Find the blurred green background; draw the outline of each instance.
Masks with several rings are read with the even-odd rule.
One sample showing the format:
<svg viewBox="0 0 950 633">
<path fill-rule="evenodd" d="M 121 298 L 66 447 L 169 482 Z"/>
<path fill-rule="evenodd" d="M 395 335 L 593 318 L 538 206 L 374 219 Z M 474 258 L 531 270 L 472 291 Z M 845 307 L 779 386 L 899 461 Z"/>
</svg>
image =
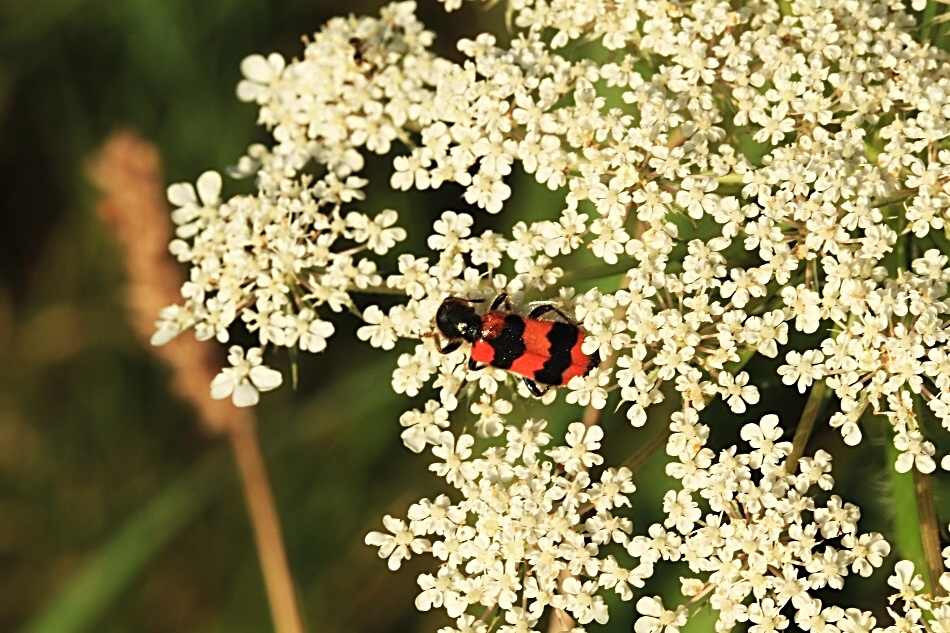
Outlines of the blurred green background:
<svg viewBox="0 0 950 633">
<path fill-rule="evenodd" d="M 111 132 L 131 126 L 160 148 L 167 182 L 194 180 L 203 170 L 231 165 L 249 144 L 268 138 L 255 124 L 256 110 L 233 97 L 243 56 L 275 50 L 289 58 L 301 53 L 300 39 L 339 12 L 376 13 L 382 2 L 335 3 L 299 0 L 0 0 L 0 553 L 0 630 L 29 633 L 108 632 L 247 632 L 272 630 L 244 500 L 227 444 L 203 435 L 190 408 L 170 393 L 167 370 L 136 342 L 123 308 L 124 271 L 113 238 L 96 218 L 97 193 L 84 174 L 84 164 Z M 409 504 L 440 489 L 426 471 L 428 458 L 411 456 L 399 440 L 398 414 L 413 404 L 392 394 L 388 379 L 396 358 L 353 341 L 357 320 L 344 314 L 326 355 L 300 358 L 301 387 L 266 395 L 259 411 L 259 429 L 301 605 L 309 631 L 434 631 L 445 622 L 441 614 L 418 614 L 414 608 L 415 576 L 426 560 L 415 560 L 394 575 L 362 540 L 386 512 L 403 517 Z M 836 477 L 851 482 L 848 498 L 866 507 L 862 529 L 887 531 L 891 517 L 885 510 L 886 469 L 880 453 L 868 445 L 843 451 L 840 440 L 820 422 L 813 444 L 833 451 Z M 438 34 L 437 52 L 457 59 L 452 42 L 481 31 L 503 32 L 504 9 L 467 8 L 447 19 L 435 0 L 421 2 L 419 17 Z M 773 361 L 758 359 L 749 366 L 764 398 L 742 421 L 776 410 L 791 429 L 804 404 L 794 391 L 776 385 Z M 410 208 L 428 223 L 443 207 L 465 208 L 449 187 L 443 192 L 369 200 L 366 208 Z M 641 491 L 656 493 L 639 519 L 656 520 L 665 484 L 659 460 L 636 478 Z M 605 447 L 609 459 L 624 460 L 648 435 L 629 433 Z M 516 189 L 512 206 L 538 215 L 550 193 Z M 707 413 L 731 420 L 713 436 L 731 443 L 738 421 L 717 404 Z M 613 610 L 610 630 L 630 630 L 632 604 Z M 854 579 L 848 594 L 878 601 L 867 580 Z M 385 160 L 369 162 L 369 179 L 389 180 Z M 676 573 L 658 579 L 653 589 L 677 588 Z M 622 414 L 606 416 L 605 424 L 628 429 Z M 423 236 L 410 228 L 410 241 Z"/>
</svg>

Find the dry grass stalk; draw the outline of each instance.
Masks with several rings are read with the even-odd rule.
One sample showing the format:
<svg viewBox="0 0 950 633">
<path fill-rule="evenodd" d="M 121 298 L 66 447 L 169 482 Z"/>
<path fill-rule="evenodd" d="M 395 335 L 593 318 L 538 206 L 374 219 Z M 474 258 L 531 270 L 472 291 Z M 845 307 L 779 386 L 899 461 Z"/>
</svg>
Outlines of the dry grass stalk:
<svg viewBox="0 0 950 633">
<path fill-rule="evenodd" d="M 179 290 L 183 280 L 182 273 L 167 250 L 172 234 L 158 152 L 152 145 L 129 131 L 113 134 L 89 166 L 88 173 L 103 194 L 98 206 L 99 216 L 116 237 L 128 275 L 126 298 L 131 323 L 139 340 L 172 368 L 172 383 L 175 393 L 195 407 L 206 429 L 214 433 L 225 432 L 230 425 L 251 422 L 247 410 L 237 408 L 228 400 L 212 400 L 208 393 L 208 386 L 223 362 L 214 345 L 204 344 L 185 334 L 159 348 L 149 346 L 159 309 L 180 300 Z"/>
</svg>

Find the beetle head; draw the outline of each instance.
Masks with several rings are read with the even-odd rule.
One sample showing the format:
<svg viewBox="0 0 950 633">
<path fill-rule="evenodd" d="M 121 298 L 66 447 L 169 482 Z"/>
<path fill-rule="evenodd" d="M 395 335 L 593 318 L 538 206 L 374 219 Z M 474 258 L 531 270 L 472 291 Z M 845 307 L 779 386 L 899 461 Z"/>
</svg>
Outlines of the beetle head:
<svg viewBox="0 0 950 633">
<path fill-rule="evenodd" d="M 436 315 L 436 325 L 443 336 L 450 340 L 464 340 L 472 344 L 479 338 L 481 329 L 481 318 L 472 306 L 475 302 L 455 297 L 448 297 L 441 304 Z"/>
</svg>

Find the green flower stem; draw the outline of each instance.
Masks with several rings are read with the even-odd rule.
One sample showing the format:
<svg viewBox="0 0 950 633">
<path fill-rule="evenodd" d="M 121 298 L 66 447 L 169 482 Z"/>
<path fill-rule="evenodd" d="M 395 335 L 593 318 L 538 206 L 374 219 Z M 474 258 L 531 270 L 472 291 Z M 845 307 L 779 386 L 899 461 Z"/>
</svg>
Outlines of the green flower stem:
<svg viewBox="0 0 950 633">
<path fill-rule="evenodd" d="M 807 401 L 796 429 L 791 452 L 786 460 L 786 468 L 795 469 L 803 454 L 819 413 L 830 395 L 830 391 L 825 381 L 821 380 L 813 384 Z"/>
<path fill-rule="evenodd" d="M 893 468 L 900 453 L 889 436 L 884 439 L 892 497 L 894 542 L 897 555 L 914 563 L 915 569 L 919 571 L 930 569 L 923 539 L 924 528 L 920 515 L 916 477 L 916 468 L 913 472 L 899 473 Z M 923 576 L 925 584 L 924 592 L 930 592 L 934 585 L 930 579 L 930 574 L 924 572 Z M 890 426 L 884 418 L 877 418 L 882 427 L 882 434 L 886 436 Z M 925 489 L 929 493 L 929 477 Z"/>
<path fill-rule="evenodd" d="M 744 184 L 743 174 L 735 173 L 730 173 L 716 178 L 717 182 L 721 185 L 740 185 Z"/>
<path fill-rule="evenodd" d="M 292 386 L 293 390 L 296 391 L 298 387 L 299 378 L 298 355 L 298 347 L 291 347 L 289 350 L 290 364 L 291 368 Z"/>
<path fill-rule="evenodd" d="M 935 0 L 929 0 L 926 5 L 922 13 L 921 20 L 923 27 L 921 36 L 921 40 L 925 42 L 933 42 L 934 28 L 933 21 L 936 15 L 936 10 L 938 2 Z"/>
</svg>

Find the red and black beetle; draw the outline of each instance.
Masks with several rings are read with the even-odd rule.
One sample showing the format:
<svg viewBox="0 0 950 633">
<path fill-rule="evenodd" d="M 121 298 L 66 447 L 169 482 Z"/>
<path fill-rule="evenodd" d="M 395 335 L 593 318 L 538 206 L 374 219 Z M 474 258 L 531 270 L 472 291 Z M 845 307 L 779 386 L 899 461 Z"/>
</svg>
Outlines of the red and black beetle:
<svg viewBox="0 0 950 633">
<path fill-rule="evenodd" d="M 458 349 L 464 341 L 473 345 L 468 365 L 471 370 L 477 370 L 481 364 L 503 369 L 524 377 L 524 383 L 533 395 L 541 397 L 548 389 L 540 390 L 537 383 L 552 386 L 563 386 L 573 377 L 586 375 L 601 362 L 598 352 L 586 355 L 582 350 L 582 344 L 587 335 L 577 324 L 552 303 L 538 305 L 525 317 L 511 313 L 511 303 L 507 293 L 499 293 L 487 311 L 479 315 L 473 306 L 483 301 L 448 296 L 441 304 L 436 315 L 436 325 L 439 332 L 449 342 L 439 351 L 446 354 Z M 541 320 L 540 317 L 551 312 L 558 314 L 565 322 Z"/>
</svg>

